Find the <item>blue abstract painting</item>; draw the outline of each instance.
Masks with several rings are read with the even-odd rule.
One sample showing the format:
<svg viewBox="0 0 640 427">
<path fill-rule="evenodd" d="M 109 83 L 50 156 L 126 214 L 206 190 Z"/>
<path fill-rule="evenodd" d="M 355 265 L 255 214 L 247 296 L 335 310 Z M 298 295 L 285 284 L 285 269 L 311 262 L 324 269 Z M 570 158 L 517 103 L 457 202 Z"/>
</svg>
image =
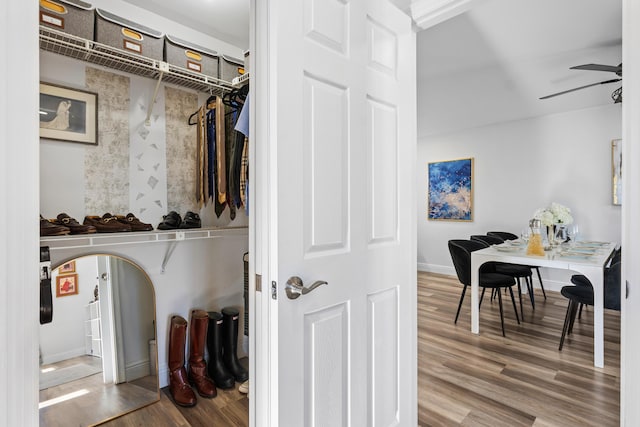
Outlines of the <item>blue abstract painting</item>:
<svg viewBox="0 0 640 427">
<path fill-rule="evenodd" d="M 473 220 L 472 210 L 473 194 L 473 158 L 456 160 L 428 163 L 428 219 L 439 220 L 450 220 L 469 221 Z"/>
</svg>

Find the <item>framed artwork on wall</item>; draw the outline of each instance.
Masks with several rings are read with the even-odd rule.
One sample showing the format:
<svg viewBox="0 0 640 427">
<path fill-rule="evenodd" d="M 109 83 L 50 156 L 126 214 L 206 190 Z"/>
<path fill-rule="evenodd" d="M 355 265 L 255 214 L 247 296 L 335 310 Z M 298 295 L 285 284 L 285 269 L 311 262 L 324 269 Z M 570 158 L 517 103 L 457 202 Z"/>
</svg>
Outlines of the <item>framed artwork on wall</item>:
<svg viewBox="0 0 640 427">
<path fill-rule="evenodd" d="M 474 158 L 468 158 L 455 160 L 428 163 L 428 220 L 469 221 L 473 221 L 473 180 Z"/>
<path fill-rule="evenodd" d="M 58 274 L 62 274 L 75 273 L 75 261 L 70 261 L 68 262 L 63 264 L 59 267 L 58 268 Z"/>
<path fill-rule="evenodd" d="M 67 274 L 65 275 L 60 275 L 56 277 L 56 297 L 60 297 L 78 294 L 78 274 Z"/>
<path fill-rule="evenodd" d="M 622 139 L 616 139 L 611 142 L 612 148 L 612 201 L 614 205 L 621 205 L 622 203 L 623 192 L 622 177 Z"/>
<path fill-rule="evenodd" d="M 97 94 L 77 89 L 68 88 L 40 82 L 40 137 L 45 138 L 97 145 Z"/>
</svg>

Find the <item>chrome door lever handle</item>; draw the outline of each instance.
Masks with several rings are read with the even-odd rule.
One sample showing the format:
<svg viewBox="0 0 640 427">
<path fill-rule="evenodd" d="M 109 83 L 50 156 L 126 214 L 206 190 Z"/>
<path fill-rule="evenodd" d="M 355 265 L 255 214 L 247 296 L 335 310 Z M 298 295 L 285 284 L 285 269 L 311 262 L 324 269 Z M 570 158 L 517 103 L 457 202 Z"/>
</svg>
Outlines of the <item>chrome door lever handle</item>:
<svg viewBox="0 0 640 427">
<path fill-rule="evenodd" d="M 311 286 L 305 287 L 301 278 L 296 276 L 291 276 L 287 281 L 285 287 L 286 294 L 289 299 L 297 299 L 300 295 L 304 295 L 312 291 L 318 287 L 322 285 L 329 284 L 325 281 L 318 281 L 314 282 Z"/>
</svg>

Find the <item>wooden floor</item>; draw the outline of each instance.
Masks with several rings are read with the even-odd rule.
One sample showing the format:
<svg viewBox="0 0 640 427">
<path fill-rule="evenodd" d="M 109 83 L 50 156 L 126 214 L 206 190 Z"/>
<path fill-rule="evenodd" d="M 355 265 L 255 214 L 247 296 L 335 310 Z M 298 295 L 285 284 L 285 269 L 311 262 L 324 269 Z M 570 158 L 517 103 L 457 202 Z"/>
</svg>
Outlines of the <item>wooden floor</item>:
<svg viewBox="0 0 640 427">
<path fill-rule="evenodd" d="M 547 291 L 547 301 L 536 287 L 536 311 L 532 310 L 528 300 L 524 301 L 524 323 L 517 325 L 511 304 L 505 305 L 506 337 L 502 338 L 497 301 L 485 300 L 480 311 L 480 335 L 470 334 L 470 296 L 466 299 L 457 326 L 453 322 L 462 286 L 452 277 L 418 272 L 418 417 L 420 426 L 539 426 L 619 426 L 619 312 L 605 311 L 605 369 L 593 368 L 593 317 L 590 309 L 583 312 L 562 352 L 557 351 L 567 303 L 558 292 Z M 105 424 L 118 427 L 139 426 L 248 426 L 248 398 L 235 390 L 226 392 L 219 389 L 219 396 L 211 400 L 198 397 L 198 405 L 193 408 L 176 408 L 164 390 L 159 402 Z"/>
<path fill-rule="evenodd" d="M 523 301 L 525 321 L 518 325 L 510 301 L 505 305 L 506 338 L 501 333 L 498 303 L 485 298 L 480 311 L 480 335 L 470 334 L 470 296 L 468 291 L 457 325 L 453 324 L 462 286 L 453 277 L 418 273 L 418 397 L 419 425 L 424 426 L 588 426 L 619 426 L 619 336 L 620 318 L 618 312 L 605 310 L 605 369 L 593 368 L 593 310 L 583 311 L 581 320 L 576 319 L 573 332 L 560 353 L 558 346 L 568 301 L 559 292 L 547 291 L 546 302 L 539 288 L 535 292 L 536 310 L 532 310 L 528 301 Z"/>
<path fill-rule="evenodd" d="M 102 372 L 95 374 L 44 389 L 39 391 L 39 399 L 41 407 L 39 411 L 39 419 L 40 425 L 50 427 L 87 426 L 142 406 L 158 399 L 157 376 L 147 376 L 127 383 L 117 384 L 104 384 Z M 81 356 L 46 366 L 40 368 L 63 368 L 78 363 L 84 363 L 91 364 L 96 362 L 102 365 L 100 359 L 89 356 Z"/>
</svg>

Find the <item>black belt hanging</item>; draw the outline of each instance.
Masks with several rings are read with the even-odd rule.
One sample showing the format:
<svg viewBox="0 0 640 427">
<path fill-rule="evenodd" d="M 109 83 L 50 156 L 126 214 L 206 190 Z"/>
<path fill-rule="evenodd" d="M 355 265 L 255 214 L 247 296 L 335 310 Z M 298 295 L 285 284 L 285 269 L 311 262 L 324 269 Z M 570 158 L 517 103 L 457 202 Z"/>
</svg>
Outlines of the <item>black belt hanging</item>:
<svg viewBox="0 0 640 427">
<path fill-rule="evenodd" d="M 40 247 L 40 324 L 50 323 L 52 320 L 53 309 L 52 302 L 51 277 L 51 267 L 49 247 Z"/>
</svg>

